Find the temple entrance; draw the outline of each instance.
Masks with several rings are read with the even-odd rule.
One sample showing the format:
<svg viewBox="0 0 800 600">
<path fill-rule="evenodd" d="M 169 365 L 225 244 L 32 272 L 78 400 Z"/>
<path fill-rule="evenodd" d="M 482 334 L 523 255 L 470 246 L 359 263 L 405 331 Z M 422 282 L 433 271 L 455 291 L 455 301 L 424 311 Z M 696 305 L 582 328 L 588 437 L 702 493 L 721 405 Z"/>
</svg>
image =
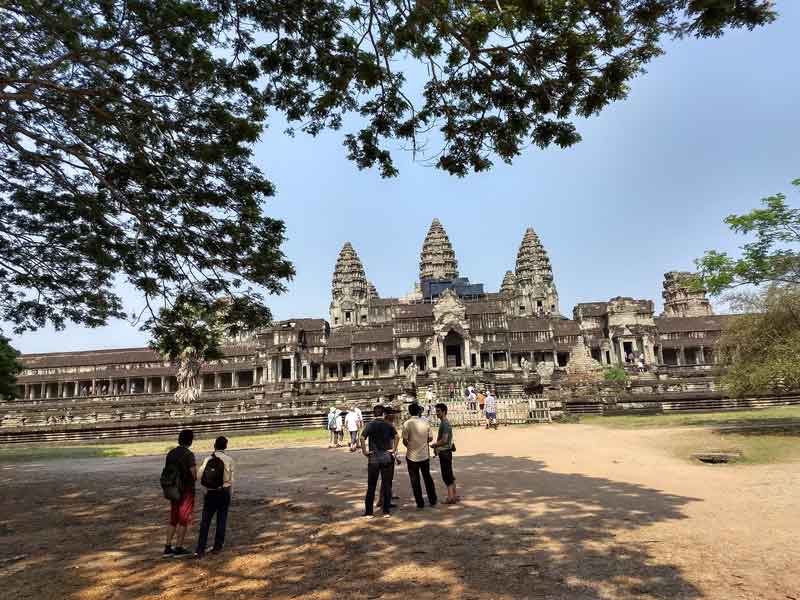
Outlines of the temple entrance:
<svg viewBox="0 0 800 600">
<path fill-rule="evenodd" d="M 448 368 L 461 367 L 463 363 L 463 339 L 460 335 L 453 331 L 450 331 L 445 338 L 444 343 L 446 361 L 446 365 Z"/>
</svg>

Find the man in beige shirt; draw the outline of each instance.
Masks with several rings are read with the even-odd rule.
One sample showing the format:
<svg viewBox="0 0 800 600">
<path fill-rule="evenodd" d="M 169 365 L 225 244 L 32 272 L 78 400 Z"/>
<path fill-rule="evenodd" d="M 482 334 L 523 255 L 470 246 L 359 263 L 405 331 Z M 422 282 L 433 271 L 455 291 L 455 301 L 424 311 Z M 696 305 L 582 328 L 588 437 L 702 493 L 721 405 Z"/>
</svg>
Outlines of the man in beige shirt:
<svg viewBox="0 0 800 600">
<path fill-rule="evenodd" d="M 423 509 L 425 505 L 423 498 L 420 480 L 420 473 L 424 481 L 430 507 L 436 506 L 437 500 L 435 486 L 430 473 L 430 462 L 429 445 L 433 438 L 429 422 L 421 417 L 422 407 L 415 402 L 409 405 L 410 418 L 403 424 L 402 435 L 403 442 L 406 448 L 406 460 L 412 489 L 418 509 Z"/>
</svg>

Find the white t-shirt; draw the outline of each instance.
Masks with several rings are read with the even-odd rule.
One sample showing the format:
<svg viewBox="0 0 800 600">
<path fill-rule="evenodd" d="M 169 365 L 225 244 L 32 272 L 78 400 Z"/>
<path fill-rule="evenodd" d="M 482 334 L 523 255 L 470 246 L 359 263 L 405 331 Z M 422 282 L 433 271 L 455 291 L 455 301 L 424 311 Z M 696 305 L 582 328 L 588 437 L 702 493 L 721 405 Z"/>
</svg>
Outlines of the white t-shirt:
<svg viewBox="0 0 800 600">
<path fill-rule="evenodd" d="M 356 414 L 359 421 L 362 422 L 363 422 L 363 417 L 362 412 L 359 407 L 355 407 L 354 410 L 355 414 Z"/>
<path fill-rule="evenodd" d="M 351 411 L 347 413 L 347 415 L 345 418 L 345 424 L 349 432 L 358 431 L 358 426 L 359 418 L 357 413 Z"/>
<path fill-rule="evenodd" d="M 335 430 L 338 431 L 342 431 L 343 425 L 343 420 L 340 414 L 336 416 L 335 426 Z"/>
</svg>

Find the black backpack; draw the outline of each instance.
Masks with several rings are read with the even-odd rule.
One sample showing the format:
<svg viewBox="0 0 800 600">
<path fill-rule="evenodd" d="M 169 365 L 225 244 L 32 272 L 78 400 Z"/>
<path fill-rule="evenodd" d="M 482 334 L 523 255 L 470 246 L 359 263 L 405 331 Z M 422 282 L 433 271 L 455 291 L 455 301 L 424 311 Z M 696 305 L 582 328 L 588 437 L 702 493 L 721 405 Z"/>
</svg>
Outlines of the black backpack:
<svg viewBox="0 0 800 600">
<path fill-rule="evenodd" d="M 201 484 L 208 489 L 218 489 L 223 487 L 224 479 L 224 462 L 214 453 L 208 460 L 202 474 L 201 480 Z"/>
<path fill-rule="evenodd" d="M 161 474 L 160 481 L 163 492 L 165 498 L 171 501 L 179 501 L 182 495 L 182 480 L 179 465 L 175 462 L 169 462 L 164 467 Z"/>
</svg>

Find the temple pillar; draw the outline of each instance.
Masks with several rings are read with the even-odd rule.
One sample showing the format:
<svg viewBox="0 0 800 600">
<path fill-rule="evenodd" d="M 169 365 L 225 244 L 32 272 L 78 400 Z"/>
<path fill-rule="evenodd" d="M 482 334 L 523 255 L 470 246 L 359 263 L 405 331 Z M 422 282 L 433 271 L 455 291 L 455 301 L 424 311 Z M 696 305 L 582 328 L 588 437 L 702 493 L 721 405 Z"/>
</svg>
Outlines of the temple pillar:
<svg viewBox="0 0 800 600">
<path fill-rule="evenodd" d="M 356 377 L 356 363 L 355 361 L 351 361 L 350 379 L 355 381 Z"/>
<path fill-rule="evenodd" d="M 682 344 L 679 349 L 678 358 L 678 365 L 683 366 L 687 365 L 686 364 L 685 351 L 685 348 Z"/>
<path fill-rule="evenodd" d="M 494 356 L 494 352 L 492 351 L 489 352 L 490 364 L 490 368 L 493 372 L 495 369 Z"/>
<path fill-rule="evenodd" d="M 221 375 L 218 373 L 214 373 L 214 385 L 215 389 L 220 389 L 221 387 Z"/>
<path fill-rule="evenodd" d="M 372 372 L 373 378 L 377 378 L 378 376 L 378 362 L 375 358 L 372 361 Z"/>
<path fill-rule="evenodd" d="M 231 381 L 232 387 L 237 388 L 239 387 L 239 374 L 238 370 L 234 370 L 231 375 Z"/>
<path fill-rule="evenodd" d="M 125 388 L 127 394 L 131 394 L 131 378 L 127 377 L 125 381 L 126 381 Z M 78 382 L 76 382 L 76 396 L 79 385 L 78 387 Z"/>
<path fill-rule="evenodd" d="M 58 398 L 62 398 L 63 396 L 64 390 L 64 386 L 63 382 L 58 382 L 57 387 L 57 392 Z"/>
<path fill-rule="evenodd" d="M 699 348 L 698 360 L 698 364 L 705 364 L 705 359 L 704 346 L 701 345 Z"/>
<path fill-rule="evenodd" d="M 618 341 L 618 350 L 619 362 L 624 365 L 626 361 L 626 359 L 623 340 L 620 338 Z"/>
<path fill-rule="evenodd" d="M 297 377 L 296 376 L 296 365 L 295 356 L 293 353 L 290 357 L 290 381 L 295 381 Z"/>
<path fill-rule="evenodd" d="M 659 343 L 658 350 L 658 356 L 659 364 L 663 365 L 664 363 L 663 350 L 663 345 Z"/>
<path fill-rule="evenodd" d="M 168 378 L 164 376 L 161 377 L 161 381 L 160 388 L 162 393 L 170 391 L 167 389 L 168 385 Z"/>
<path fill-rule="evenodd" d="M 29 384 L 24 384 L 24 390 L 23 399 L 28 400 L 30 399 L 30 393 L 31 389 Z"/>
</svg>

